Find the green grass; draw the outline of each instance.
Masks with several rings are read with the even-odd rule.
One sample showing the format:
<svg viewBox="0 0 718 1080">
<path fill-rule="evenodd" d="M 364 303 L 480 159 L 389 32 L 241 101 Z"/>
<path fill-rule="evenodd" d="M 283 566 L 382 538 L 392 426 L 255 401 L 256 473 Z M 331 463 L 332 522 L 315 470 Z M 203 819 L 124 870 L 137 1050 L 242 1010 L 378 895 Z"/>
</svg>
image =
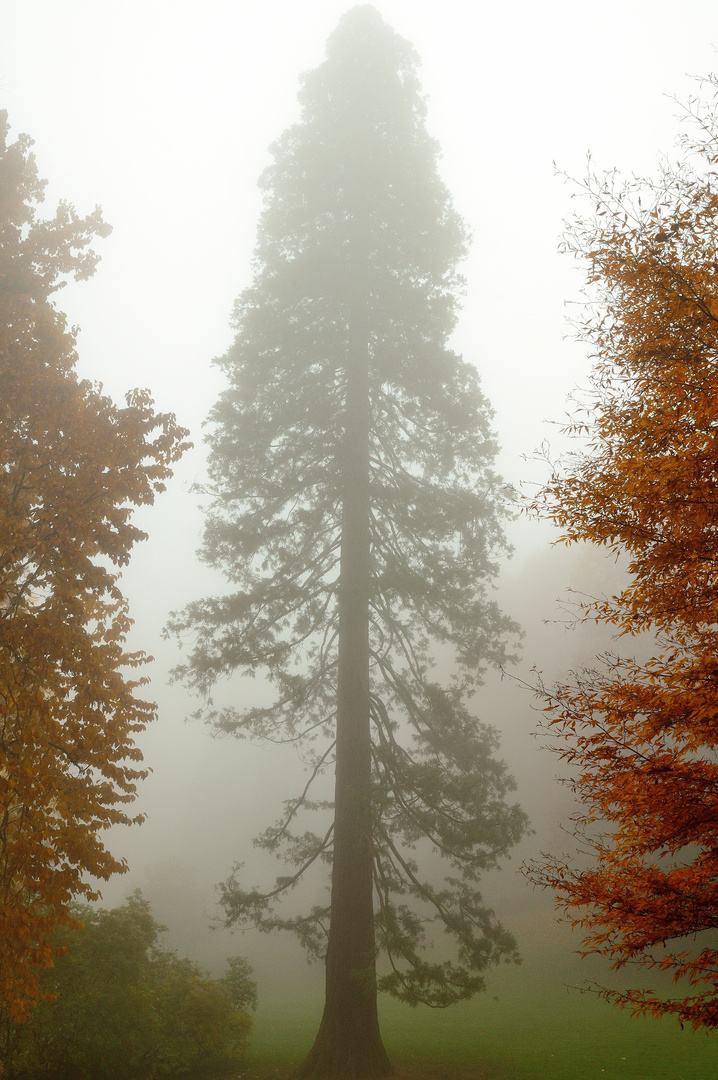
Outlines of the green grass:
<svg viewBox="0 0 718 1080">
<path fill-rule="evenodd" d="M 557 965 L 554 952 L 543 947 L 531 951 L 521 966 L 503 969 L 492 976 L 488 993 L 447 1010 L 410 1009 L 383 999 L 381 1003 L 381 1026 L 389 1057 L 401 1067 L 401 1076 L 454 1080 L 550 1080 L 715 1080 L 718 1076 L 718 1037 L 681 1030 L 676 1020 L 637 1019 L 596 997 L 573 988 L 595 972 L 570 960 Z M 312 979 L 313 987 L 298 988 L 283 1000 L 265 1001 L 256 1020 L 252 1046 L 247 1062 L 248 1076 L 284 1078 L 309 1049 L 321 1014 L 321 994 Z"/>
<path fill-rule="evenodd" d="M 567 989 L 550 975 L 528 979 L 524 970 L 497 979 L 498 1000 L 483 998 L 429 1018 L 414 1013 L 409 1016 L 389 1007 L 384 1029 L 387 1046 L 397 1054 L 409 1053 L 421 1059 L 482 1068 L 487 1077 L 514 1080 L 662 1080 L 712 1080 L 718 1075 L 718 1041 L 680 1029 L 676 1022 L 635 1019 L 600 1000 L 596 996 Z"/>
</svg>

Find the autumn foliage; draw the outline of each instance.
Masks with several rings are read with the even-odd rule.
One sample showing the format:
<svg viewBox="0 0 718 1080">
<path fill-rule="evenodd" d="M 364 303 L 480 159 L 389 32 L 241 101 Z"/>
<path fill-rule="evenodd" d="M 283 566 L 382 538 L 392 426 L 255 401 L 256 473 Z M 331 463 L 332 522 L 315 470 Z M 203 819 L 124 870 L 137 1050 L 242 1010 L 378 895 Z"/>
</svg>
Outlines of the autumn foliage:
<svg viewBox="0 0 718 1080">
<path fill-rule="evenodd" d="M 569 763 L 580 808 L 574 823 L 591 857 L 587 865 L 550 859 L 533 870 L 538 881 L 557 890 L 558 898 L 584 932 L 583 951 L 608 956 L 616 969 L 631 964 L 672 972 L 681 994 L 670 998 L 653 990 L 604 991 L 608 997 L 641 1013 L 672 1014 L 696 1028 L 718 1027 L 718 948 L 704 933 L 718 927 L 718 377 L 718 79 L 712 78 L 685 112 L 692 129 L 681 141 L 684 165 L 664 163 L 658 179 L 621 182 L 615 173 L 589 176 L 582 189 L 594 206 L 593 215 L 570 222 L 564 246 L 588 263 L 587 318 L 578 331 L 595 356 L 591 396 L 572 429 L 587 445 L 556 470 L 539 506 L 560 526 L 566 542 L 588 541 L 629 556 L 627 584 L 616 596 L 586 603 L 583 615 L 611 627 L 617 636 L 616 650 L 545 694 L 559 753 Z"/>
<path fill-rule="evenodd" d="M 102 844 L 101 831 L 114 824 L 128 822 L 137 782 L 144 774 L 134 737 L 153 716 L 154 706 L 133 695 L 143 678 L 126 673 L 143 665 L 145 655 L 125 651 L 125 640 L 131 620 L 117 581 L 132 547 L 144 534 L 131 523 L 132 507 L 152 502 L 186 444 L 173 416 L 156 414 L 146 392 L 133 391 L 121 409 L 75 373 L 75 336 L 50 299 L 68 274 L 80 279 L 92 274 L 96 260 L 88 244 L 108 231 L 98 211 L 82 220 L 64 203 L 50 221 L 35 217 L 43 192 L 27 136 L 8 146 L 7 114 L 0 113 L 0 1009 L 21 1020 L 38 993 L 38 976 L 56 951 L 48 936 L 59 925 L 71 923 L 69 905 L 74 896 L 95 897 L 86 875 L 102 879 L 125 868 Z"/>
</svg>

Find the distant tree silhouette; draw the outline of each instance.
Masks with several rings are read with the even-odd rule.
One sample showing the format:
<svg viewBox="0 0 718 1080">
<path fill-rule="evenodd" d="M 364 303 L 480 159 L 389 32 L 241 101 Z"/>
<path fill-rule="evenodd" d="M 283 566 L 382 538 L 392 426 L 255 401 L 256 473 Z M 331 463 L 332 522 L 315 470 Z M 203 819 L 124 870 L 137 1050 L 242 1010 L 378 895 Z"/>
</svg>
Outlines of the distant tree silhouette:
<svg viewBox="0 0 718 1080">
<path fill-rule="evenodd" d="M 412 1004 L 447 1005 L 483 989 L 486 965 L 516 957 L 515 942 L 483 905 L 476 881 L 523 835 L 526 816 L 504 800 L 514 783 L 495 756 L 497 734 L 470 714 L 466 704 L 489 664 L 501 663 L 516 628 L 487 596 L 504 540 L 507 492 L 491 467 L 496 449 L 487 405 L 474 369 L 448 348 L 463 284 L 456 267 L 466 252 L 466 231 L 437 172 L 438 145 L 427 135 L 414 51 L 367 5 L 348 12 L 328 41 L 326 60 L 301 80 L 302 118 L 272 147 L 273 161 L 260 180 L 265 200 L 255 255 L 253 282 L 236 303 L 236 343 L 220 362 L 229 384 L 211 414 L 211 504 L 202 555 L 237 587 L 230 595 L 196 602 L 172 619 L 171 630 L 195 640 L 180 676 L 207 698 L 206 715 L 217 731 L 301 744 L 311 770 L 310 783 L 258 841 L 293 867 L 270 891 L 244 887 L 235 873 L 221 893 L 229 922 L 292 929 L 312 952 L 323 955 L 328 925 L 326 1006 L 316 1042 L 299 1076 L 381 1077 L 390 1069 L 377 1024 L 377 986 Z M 280 917 L 274 905 L 316 860 L 332 861 L 331 904 L 296 918 Z M 265 672 L 277 695 L 268 707 L 215 708 L 210 698 L 215 681 L 232 672 Z M 297 826 L 302 810 L 330 808 L 310 800 L 311 781 L 334 764 L 336 776 L 333 818 L 319 835 Z M 457 961 L 426 961 L 420 949 L 429 924 L 437 920 L 458 945 Z M 452 874 L 440 887 L 419 872 L 414 848 L 427 842 L 447 860 Z M 439 684 L 438 653 L 457 670 L 449 685 Z M 388 955 L 388 967 L 376 980 L 376 949 Z"/>
</svg>

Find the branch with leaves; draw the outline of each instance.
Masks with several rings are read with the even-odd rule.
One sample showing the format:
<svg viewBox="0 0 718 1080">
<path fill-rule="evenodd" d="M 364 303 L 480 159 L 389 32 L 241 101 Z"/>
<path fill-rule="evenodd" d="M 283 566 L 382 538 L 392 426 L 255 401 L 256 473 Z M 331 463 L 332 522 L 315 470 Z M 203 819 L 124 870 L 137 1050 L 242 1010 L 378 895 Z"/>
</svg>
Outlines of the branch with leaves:
<svg viewBox="0 0 718 1080">
<path fill-rule="evenodd" d="M 578 193 L 589 198 L 596 210 L 569 222 L 563 248 L 587 264 L 586 318 L 576 329 L 595 359 L 590 396 L 569 431 L 585 440 L 586 448 L 559 464 L 534 508 L 556 522 L 566 542 L 588 541 L 628 557 L 628 581 L 615 596 L 587 600 L 581 616 L 612 628 L 621 646 L 555 687 L 540 687 L 555 748 L 568 766 L 579 808 L 572 822 L 588 860 L 584 866 L 549 857 L 529 870 L 536 881 L 557 891 L 557 900 L 584 934 L 581 952 L 608 956 L 616 969 L 631 965 L 668 971 L 685 987 L 684 995 L 668 999 L 652 990 L 603 991 L 610 1000 L 641 1013 L 674 1015 L 683 1023 L 707 1030 L 718 1025 L 718 954 L 704 934 L 718 926 L 718 638 L 717 485 L 718 413 L 718 78 L 712 75 L 686 109 L 689 128 L 680 141 L 685 159 L 677 165 L 665 160 L 657 178 L 620 181 L 616 174 L 590 172 Z M 653 642 L 653 655 L 643 661 L 630 655 L 632 638 Z"/>
<path fill-rule="evenodd" d="M 135 737 L 154 716 L 154 705 L 135 696 L 146 680 L 136 672 L 148 659 L 142 652 L 128 652 L 125 643 L 132 620 L 117 581 L 134 545 L 145 536 L 131 521 L 133 507 L 152 503 L 188 443 L 172 415 L 156 413 L 147 391 L 132 391 L 121 408 L 76 374 L 75 338 L 50 298 L 69 274 L 80 280 L 92 274 L 97 259 L 87 245 L 109 231 L 98 210 L 84 220 L 63 203 L 53 221 L 39 221 L 35 214 L 44 194 L 27 136 L 9 144 L 6 113 L 0 113 L 0 183 L 3 199 L 0 226 L 0 1006 L 13 1021 L 22 1019 L 41 993 L 39 976 L 59 952 L 51 933 L 60 925 L 75 925 L 70 902 L 76 897 L 97 898 L 87 877 L 104 879 L 127 868 L 104 847 L 100 834 L 112 825 L 139 822 L 129 811 L 144 773 Z"/>
</svg>

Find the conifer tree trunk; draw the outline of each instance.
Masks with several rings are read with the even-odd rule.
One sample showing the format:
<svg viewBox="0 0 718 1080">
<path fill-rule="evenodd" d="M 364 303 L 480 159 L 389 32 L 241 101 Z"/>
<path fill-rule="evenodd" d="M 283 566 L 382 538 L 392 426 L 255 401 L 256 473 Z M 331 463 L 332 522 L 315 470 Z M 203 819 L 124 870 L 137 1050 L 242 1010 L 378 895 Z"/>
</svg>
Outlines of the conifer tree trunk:
<svg viewBox="0 0 718 1080">
<path fill-rule="evenodd" d="M 371 745 L 369 679 L 370 494 L 369 489 L 369 357 L 366 289 L 358 279 L 352 305 L 347 355 L 345 424 L 342 467 L 342 504 L 339 600 L 339 627 L 334 839 L 329 940 L 326 959 L 326 998 L 322 1021 L 310 1054 L 296 1075 L 304 1080 L 324 1078 L 328 1080 L 370 1080 L 388 1075 L 391 1067 L 382 1042 L 378 1023 L 373 898 L 373 861 L 370 792 L 371 778 Z"/>
</svg>

